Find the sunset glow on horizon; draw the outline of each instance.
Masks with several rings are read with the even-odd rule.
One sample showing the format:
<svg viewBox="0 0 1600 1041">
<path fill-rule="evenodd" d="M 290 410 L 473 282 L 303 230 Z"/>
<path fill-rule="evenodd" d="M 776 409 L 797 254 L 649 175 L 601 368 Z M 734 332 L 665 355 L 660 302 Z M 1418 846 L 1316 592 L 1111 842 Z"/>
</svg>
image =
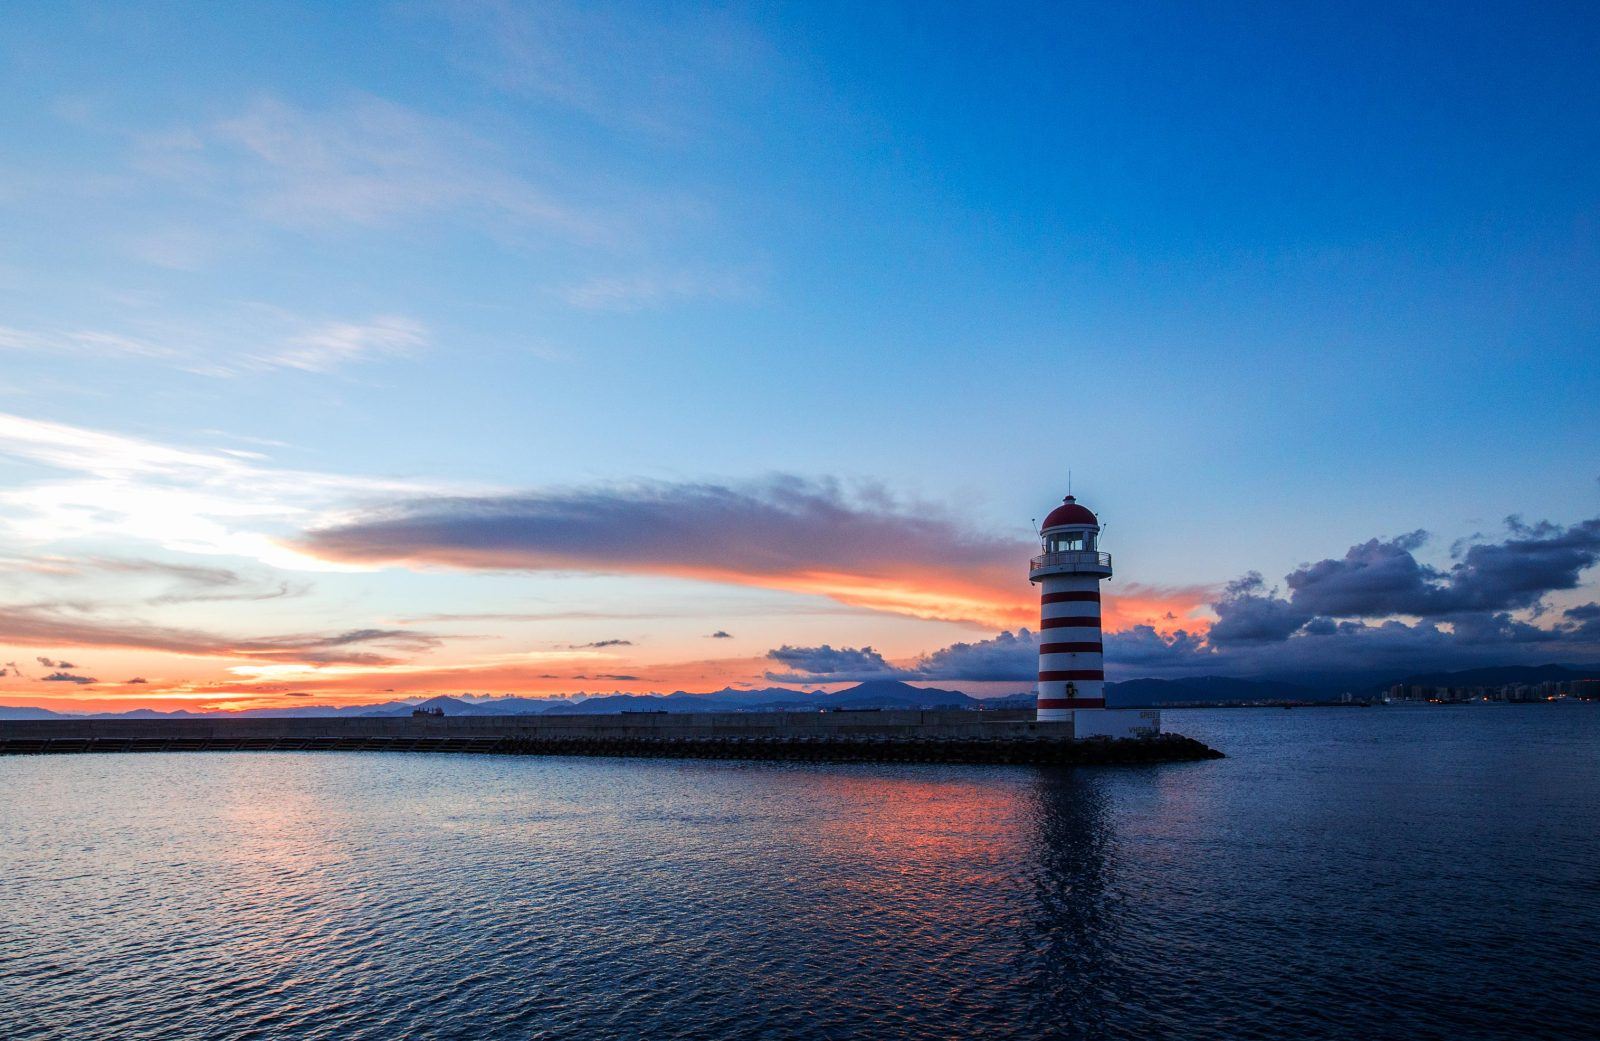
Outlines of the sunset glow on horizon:
<svg viewBox="0 0 1600 1041">
<path fill-rule="evenodd" d="M 846 32 L 825 9 L 423 3 L 398 5 L 33 5 L 8 17 L 0 69 L 14 154 L 0 179 L 0 706 L 83 712 L 282 709 L 458 695 L 529 696 L 843 686 L 883 678 L 995 696 L 1032 690 L 1038 670 L 1037 524 L 1071 489 L 1100 516 L 1116 572 L 1104 586 L 1105 678 L 1253 677 L 1336 686 L 1410 672 L 1506 664 L 1600 663 L 1600 435 L 1585 419 L 1600 388 L 1593 57 L 1531 21 L 1422 12 L 1403 30 L 1444 42 L 1397 62 L 1356 13 L 1325 12 L 1320 31 L 1172 9 L 1143 19 L 1121 9 L 971 18 L 951 9 L 856 12 Z M 1357 88 L 1378 67 L 1386 83 L 1381 106 Z M 1537 80 L 1507 56 L 1543 53 Z"/>
</svg>

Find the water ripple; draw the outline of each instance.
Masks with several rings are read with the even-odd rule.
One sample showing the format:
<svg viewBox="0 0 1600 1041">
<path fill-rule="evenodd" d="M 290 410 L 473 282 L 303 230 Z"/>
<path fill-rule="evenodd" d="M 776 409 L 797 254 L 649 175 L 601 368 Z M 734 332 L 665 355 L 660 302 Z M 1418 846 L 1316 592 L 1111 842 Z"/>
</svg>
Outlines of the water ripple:
<svg viewBox="0 0 1600 1041">
<path fill-rule="evenodd" d="M 280 1038 L 336 1039 L 573 1038 L 1432 1038 L 1591 1037 L 1600 1016 L 1599 930 L 1600 712 L 1579 705 L 1448 712 L 1420 710 L 1172 714 L 1172 723 L 1233 753 L 1224 761 L 1140 770 L 764 764 L 311 753 L 84 756 L 0 760 L 7 809 L 0 817 L 0 1036 L 7 1039 Z"/>
</svg>

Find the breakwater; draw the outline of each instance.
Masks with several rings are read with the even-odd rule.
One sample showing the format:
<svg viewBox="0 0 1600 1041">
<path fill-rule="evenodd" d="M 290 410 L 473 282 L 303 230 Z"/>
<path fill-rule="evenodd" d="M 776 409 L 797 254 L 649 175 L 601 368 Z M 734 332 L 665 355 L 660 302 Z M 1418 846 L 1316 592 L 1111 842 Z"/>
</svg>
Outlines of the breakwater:
<svg viewBox="0 0 1600 1041">
<path fill-rule="evenodd" d="M 1030 711 L 896 710 L 888 711 L 792 713 L 626 713 L 611 715 L 304 718 L 84 719 L 0 721 L 0 754 L 122 753 L 204 751 L 372 751 L 830 761 L 882 761 L 1070 765 L 1167 762 L 1220 758 L 1222 754 L 1190 738 L 1169 734 L 1134 740 L 1074 740 L 1071 723 L 1036 724 Z"/>
</svg>

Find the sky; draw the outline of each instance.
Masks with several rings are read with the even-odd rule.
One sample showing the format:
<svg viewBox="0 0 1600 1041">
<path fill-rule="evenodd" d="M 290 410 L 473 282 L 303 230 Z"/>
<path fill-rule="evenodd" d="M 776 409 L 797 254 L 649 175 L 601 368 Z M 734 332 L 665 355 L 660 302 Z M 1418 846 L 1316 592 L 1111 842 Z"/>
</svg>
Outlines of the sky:
<svg viewBox="0 0 1600 1041">
<path fill-rule="evenodd" d="M 1101 516 L 1117 573 L 1106 588 L 1108 679 L 1218 675 L 1325 680 L 1491 664 L 1600 661 L 1600 426 L 1600 17 L 1590 5 L 1354 4 L 1323 12 L 1277 5 L 404 3 L 12 4 L 0 33 L 0 703 L 80 711 L 338 704 L 447 693 L 531 695 L 846 683 L 885 676 L 997 695 L 1031 688 L 1038 593 L 1025 581 L 1034 523 L 1071 490 Z"/>
</svg>

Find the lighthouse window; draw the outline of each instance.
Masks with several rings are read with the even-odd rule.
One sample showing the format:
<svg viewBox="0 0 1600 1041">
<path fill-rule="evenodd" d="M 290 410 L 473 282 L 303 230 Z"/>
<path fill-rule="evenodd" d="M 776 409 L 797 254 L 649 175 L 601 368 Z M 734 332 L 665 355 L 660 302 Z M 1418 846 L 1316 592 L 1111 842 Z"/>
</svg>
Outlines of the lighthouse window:
<svg viewBox="0 0 1600 1041">
<path fill-rule="evenodd" d="M 1085 548 L 1085 535 L 1081 533 L 1070 533 L 1052 536 L 1049 540 L 1048 552 L 1078 551 Z"/>
</svg>

